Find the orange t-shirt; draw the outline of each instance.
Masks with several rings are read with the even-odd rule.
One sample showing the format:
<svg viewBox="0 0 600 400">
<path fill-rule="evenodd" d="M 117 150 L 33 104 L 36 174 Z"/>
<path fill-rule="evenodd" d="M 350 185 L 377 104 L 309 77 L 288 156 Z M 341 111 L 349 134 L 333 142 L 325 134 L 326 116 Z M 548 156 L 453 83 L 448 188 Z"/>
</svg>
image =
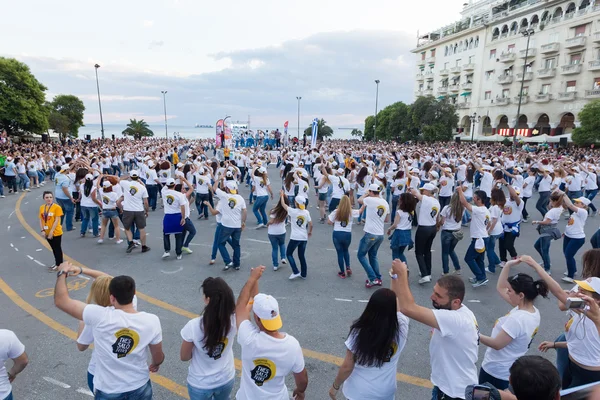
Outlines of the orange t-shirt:
<svg viewBox="0 0 600 400">
<path fill-rule="evenodd" d="M 58 204 L 54 203 L 49 207 L 45 204 L 40 207 L 39 217 L 44 227 L 44 231 L 47 235 L 52 227 L 56 219 L 61 217 L 64 215 L 61 207 Z M 54 237 L 63 235 L 62 227 L 60 221 L 59 221 L 53 233 Z"/>
</svg>

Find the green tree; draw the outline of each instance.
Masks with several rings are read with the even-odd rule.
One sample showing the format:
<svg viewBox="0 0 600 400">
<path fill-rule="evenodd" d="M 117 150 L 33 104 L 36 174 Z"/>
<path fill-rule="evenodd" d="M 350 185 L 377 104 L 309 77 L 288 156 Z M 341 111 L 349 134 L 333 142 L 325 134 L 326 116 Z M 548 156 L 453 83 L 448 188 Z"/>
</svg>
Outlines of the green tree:
<svg viewBox="0 0 600 400">
<path fill-rule="evenodd" d="M 81 126 L 84 126 L 83 119 L 85 108 L 84 103 L 77 97 L 73 95 L 58 95 L 47 105 L 50 109 L 50 114 L 48 118 L 49 125 L 51 129 L 60 134 L 61 140 L 68 138 L 78 138 L 78 131 Z"/>
<path fill-rule="evenodd" d="M 321 140 L 326 137 L 329 137 L 333 135 L 333 129 L 327 125 L 325 120 L 321 118 L 321 119 L 318 120 L 317 129 L 317 140 Z M 305 129 L 304 134 L 306 134 L 309 139 L 312 135 L 312 122 L 309 127 Z"/>
<path fill-rule="evenodd" d="M 364 133 L 360 130 L 355 128 L 351 131 L 351 135 L 354 136 L 361 138 L 362 138 L 363 134 Z"/>
<path fill-rule="evenodd" d="M 600 100 L 594 100 L 585 105 L 578 115 L 581 125 L 579 128 L 575 128 L 572 134 L 572 139 L 574 143 L 580 146 L 586 146 L 600 142 Z"/>
<path fill-rule="evenodd" d="M 431 96 L 419 97 L 411 106 L 410 129 L 413 136 L 420 134 L 423 140 L 432 141 L 448 141 L 452 139 L 453 133 L 453 129 L 458 125 L 458 118 L 454 105 L 445 99 L 440 101 Z"/>
<path fill-rule="evenodd" d="M 45 105 L 45 92 L 47 88 L 36 79 L 27 65 L 11 58 L 0 57 L 0 129 L 5 129 L 10 136 L 29 132 L 40 134 L 47 131 L 49 110 Z"/>
<path fill-rule="evenodd" d="M 374 128 L 375 118 L 372 114 L 365 119 L 365 124 L 363 136 L 363 139 L 368 140 L 372 140 L 374 136 Z"/>
<path fill-rule="evenodd" d="M 130 123 L 126 125 L 128 127 L 121 133 L 125 136 L 133 136 L 134 139 L 137 140 L 141 139 L 143 137 L 150 137 L 154 136 L 153 131 L 149 129 L 149 125 L 142 119 L 138 121 L 138 120 L 134 119 L 130 119 Z"/>
</svg>

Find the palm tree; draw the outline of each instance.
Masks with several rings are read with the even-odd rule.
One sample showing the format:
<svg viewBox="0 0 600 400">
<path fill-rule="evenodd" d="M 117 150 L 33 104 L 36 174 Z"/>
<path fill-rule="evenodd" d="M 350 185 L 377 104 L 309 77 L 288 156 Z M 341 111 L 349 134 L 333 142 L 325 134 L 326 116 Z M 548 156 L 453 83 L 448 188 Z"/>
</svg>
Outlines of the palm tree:
<svg viewBox="0 0 600 400">
<path fill-rule="evenodd" d="M 142 119 L 138 121 L 138 120 L 134 119 L 130 119 L 130 123 L 126 125 L 128 127 L 121 133 L 125 136 L 133 136 L 135 140 L 139 140 L 143 137 L 150 137 L 154 135 L 153 131 L 149 129 L 149 125 Z"/>
<path fill-rule="evenodd" d="M 317 139 L 322 141 L 325 137 L 329 137 L 333 135 L 333 129 L 327 125 L 325 120 L 321 118 L 321 119 L 318 120 L 317 129 Z M 312 135 L 312 122 L 311 125 L 307 128 L 306 128 L 304 132 L 307 136 L 307 137 L 309 141 Z"/>
</svg>

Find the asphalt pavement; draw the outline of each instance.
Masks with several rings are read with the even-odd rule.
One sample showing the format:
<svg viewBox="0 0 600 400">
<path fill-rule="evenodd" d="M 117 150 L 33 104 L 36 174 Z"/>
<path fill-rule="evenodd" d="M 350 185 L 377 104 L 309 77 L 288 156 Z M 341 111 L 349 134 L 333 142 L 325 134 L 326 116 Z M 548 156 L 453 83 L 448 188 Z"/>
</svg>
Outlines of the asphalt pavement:
<svg viewBox="0 0 600 400">
<path fill-rule="evenodd" d="M 249 204 L 247 227 L 242 234 L 242 258 L 240 271 L 222 271 L 223 263 L 219 256 L 215 265 L 208 265 L 215 227 L 214 217 L 198 221 L 194 206 L 191 217 L 198 232 L 191 245 L 192 253 L 176 261 L 173 251 L 171 258 L 162 259 L 162 211 L 158 208 L 148 219 L 148 244 L 153 250 L 142 255 L 139 250 L 125 254 L 126 242 L 119 245 L 107 239 L 101 246 L 93 237 L 79 238 L 79 222 L 75 231 L 64 233 L 63 252 L 76 265 L 83 265 L 115 275 L 125 274 L 134 277 L 139 293 L 139 309 L 159 315 L 162 324 L 165 361 L 158 374 L 153 376 L 154 399 L 177 399 L 186 396 L 187 363 L 179 361 L 180 329 L 203 309 L 200 283 L 208 276 L 223 276 L 237 295 L 245 283 L 252 267 L 263 264 L 268 268 L 260 282 L 260 291 L 275 296 L 279 301 L 285 331 L 298 339 L 304 350 L 309 379 L 306 399 L 325 399 L 345 353 L 344 342 L 351 324 L 361 313 L 373 290 L 364 288 L 366 276 L 356 257 L 356 252 L 362 233 L 362 226 L 354 225 L 351 252 L 352 277 L 343 280 L 337 277 L 337 259 L 331 237 L 332 226 L 319 224 L 315 196 L 311 193 L 309 208 L 315 226 L 307 248 L 308 278 L 289 282 L 290 265 L 284 265 L 277 271 L 272 271 L 271 250 L 266 229 L 255 230 L 256 221 Z M 3 262 L 0 268 L 0 308 L 0 326 L 14 331 L 26 347 L 31 363 L 13 384 L 14 397 L 31 400 L 54 399 L 84 399 L 92 397 L 87 389 L 86 374 L 90 353 L 77 351 L 74 340 L 78 322 L 54 307 L 52 296 L 56 276 L 45 271 L 53 262 L 52 253 L 38 233 L 37 213 L 42 201 L 42 188 L 25 194 L 9 195 L 0 201 L 0 250 Z M 398 389 L 396 398 L 429 399 L 430 395 L 428 342 L 431 328 L 411 320 L 407 344 L 402 353 L 398 367 Z M 489 335 L 496 319 L 510 311 L 510 306 L 502 301 L 495 289 L 497 275 L 489 275 L 490 285 L 474 289 L 467 284 L 465 303 L 476 315 L 482 333 Z M 538 355 L 537 345 L 544 340 L 554 340 L 561 332 L 567 319 L 557 308 L 555 298 L 536 301 L 542 316 L 540 330 L 528 352 Z M 418 304 L 431 307 L 430 297 L 433 284 L 419 285 L 414 251 L 406 253 L 411 273 L 411 289 Z M 516 246 L 519 254 L 528 254 L 540 259 L 532 246 L 538 236 L 532 224 L 524 223 Z M 559 279 L 566 268 L 562 251 L 562 241 L 554 241 L 551 248 L 553 277 Z M 91 282 L 82 278 L 69 278 L 72 297 L 84 301 Z M 439 235 L 433 245 L 433 282 L 442 275 Z M 463 260 L 469 242 L 466 227 L 465 238 L 456 246 L 465 280 L 472 275 Z M 387 238 L 378 253 L 382 271 L 387 271 L 391 262 L 391 252 Z M 269 172 L 276 197 L 269 202 L 269 207 L 275 204 L 281 183 L 276 167 L 270 165 Z M 600 218 L 589 218 L 586 225 L 587 241 L 598 228 Z M 529 213 L 536 219 L 541 217 L 534 207 L 536 195 L 528 204 Z M 581 254 L 592 246 L 587 242 L 577 255 L 579 271 Z M 518 266 L 515 271 L 531 273 L 527 266 Z M 241 195 L 248 199 L 248 188 L 241 185 Z M 233 353 L 239 360 L 240 350 L 237 343 Z M 482 344 L 480 348 L 480 363 L 486 348 Z M 389 279 L 384 272 L 384 286 L 389 286 Z M 46 182 L 46 189 L 53 190 L 52 183 Z M 290 376 L 287 387 L 295 387 Z M 560 226 L 563 231 L 566 221 L 562 220 Z M 554 361 L 552 352 L 545 355 Z"/>
</svg>

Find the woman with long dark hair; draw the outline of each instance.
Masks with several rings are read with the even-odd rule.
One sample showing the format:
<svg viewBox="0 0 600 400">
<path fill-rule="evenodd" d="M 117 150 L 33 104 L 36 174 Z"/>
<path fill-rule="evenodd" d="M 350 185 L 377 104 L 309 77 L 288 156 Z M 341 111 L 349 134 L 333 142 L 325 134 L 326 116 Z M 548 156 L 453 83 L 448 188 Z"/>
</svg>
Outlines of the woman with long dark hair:
<svg viewBox="0 0 600 400">
<path fill-rule="evenodd" d="M 501 219 L 503 214 L 504 207 L 506 203 L 506 197 L 502 189 L 495 188 L 491 190 L 491 207 L 489 208 L 491 220 L 487 227 L 488 235 L 489 235 L 485 241 L 485 250 L 488 260 L 488 266 L 486 271 L 490 273 L 496 273 L 496 267 L 502 263 L 495 250 L 496 241 L 502 237 L 503 233 L 503 227 Z"/>
<path fill-rule="evenodd" d="M 285 223 L 288 214 L 279 201 L 274 208 L 270 210 L 270 218 L 267 224 L 269 241 L 270 241 L 272 249 L 273 270 L 276 271 L 279 269 L 279 259 L 278 254 L 280 255 L 282 264 L 286 264 L 286 249 L 285 242 L 286 230 Z M 283 197 L 284 204 L 289 205 L 288 197 Z M 291 172 L 287 174 L 294 176 Z"/>
<path fill-rule="evenodd" d="M 327 224 L 334 225 L 333 235 L 332 237 L 334 246 L 336 250 L 340 272 L 338 272 L 338 276 L 343 279 L 352 275 L 352 271 L 350 267 L 350 262 L 349 247 L 351 243 L 353 218 L 357 218 L 361 210 L 353 210 L 349 197 L 345 195 L 340 199 L 338 207 L 329 215 Z"/>
<path fill-rule="evenodd" d="M 203 298 L 205 306 L 201 316 L 188 322 L 181 331 L 182 343 L 180 351 L 180 357 L 182 361 L 191 361 L 188 371 L 188 392 L 191 400 L 209 399 L 220 400 L 228 399 L 233 388 L 235 375 L 234 357 L 232 349 L 236 332 L 235 312 L 235 301 L 232 289 L 228 285 L 222 278 L 208 277 L 202 284 Z"/>
<path fill-rule="evenodd" d="M 295 174 L 291 171 L 285 175 L 285 176 L 283 184 L 283 189 L 288 200 L 288 204 L 294 204 L 294 200 L 296 193 L 295 194 L 297 180 Z"/>
<path fill-rule="evenodd" d="M 409 319 L 397 310 L 397 295 L 399 291 L 399 284 L 397 279 L 391 279 L 391 289 L 381 288 L 373 293 L 362 315 L 353 322 L 347 339 L 345 343 L 347 349 L 345 358 L 342 364 L 329 392 L 330 398 L 335 400 L 341 385 L 343 384 L 342 392 L 348 400 L 390 400 L 394 399 L 397 386 L 396 376 L 397 366 L 401 353 L 406 343 L 408 333 Z"/>
<path fill-rule="evenodd" d="M 369 169 L 366 167 L 362 167 L 357 174 L 355 187 L 356 189 L 357 199 L 364 195 L 367 191 L 372 179 L 369 173 Z M 367 215 L 363 214 L 367 211 L 364 211 L 358 218 L 358 223 L 361 224 L 363 219 Z"/>
<path fill-rule="evenodd" d="M 63 263 L 63 254 L 61 244 L 63 233 L 61 223 L 61 218 L 63 215 L 63 211 L 61 207 L 54 202 L 54 197 L 53 193 L 49 191 L 44 191 L 43 196 L 44 204 L 39 208 L 40 230 L 43 235 L 44 235 L 52 249 L 54 257 L 54 265 L 49 268 L 49 272 L 54 272 L 58 271 L 58 267 Z"/>
<path fill-rule="evenodd" d="M 99 207 L 102 207 L 102 203 L 97 199 L 97 189 L 95 185 L 93 174 L 86 174 L 84 183 L 80 184 L 80 190 L 79 188 L 82 219 L 80 234 L 84 238 L 91 220 L 93 236 L 98 238 L 99 234 Z"/>
<path fill-rule="evenodd" d="M 388 236 L 392 234 L 390 239 L 391 243 L 390 246 L 392 250 L 392 259 L 399 259 L 406 263 L 407 261 L 404 252 L 407 246 L 413 246 L 414 243 L 411 237 L 412 223 L 417 203 L 416 197 L 410 193 L 402 193 L 398 198 L 398 210 L 391 216 L 394 218 L 393 223 L 389 228 L 387 232 Z"/>
<path fill-rule="evenodd" d="M 257 220 L 257 229 L 265 227 L 268 221 L 266 213 L 266 206 L 270 196 L 272 200 L 273 194 L 268 177 L 266 168 L 261 167 L 254 170 L 253 177 L 253 181 L 254 183 L 252 188 L 253 192 L 256 197 L 253 208 L 253 212 Z"/>
<path fill-rule="evenodd" d="M 461 275 L 461 269 L 459 261 L 455 251 L 456 246 L 463 235 L 461 228 L 461 223 L 465 210 L 461 202 L 457 191 L 451 197 L 449 205 L 446 205 L 441 211 L 439 215 L 439 219 L 441 223 L 441 239 L 442 261 L 443 274 L 449 274 L 449 259 L 451 259 L 454 267 L 454 274 Z"/>
</svg>

